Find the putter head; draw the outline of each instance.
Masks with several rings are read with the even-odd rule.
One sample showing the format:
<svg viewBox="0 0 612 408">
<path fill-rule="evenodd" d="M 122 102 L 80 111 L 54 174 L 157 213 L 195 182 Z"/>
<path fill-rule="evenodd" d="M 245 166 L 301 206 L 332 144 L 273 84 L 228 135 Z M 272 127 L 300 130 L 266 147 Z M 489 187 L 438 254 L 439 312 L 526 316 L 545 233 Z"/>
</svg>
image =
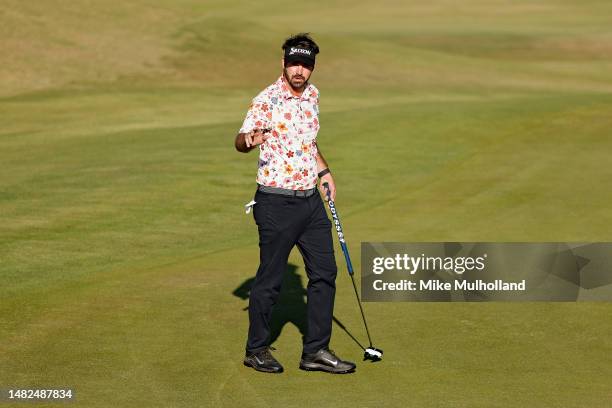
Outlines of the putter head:
<svg viewBox="0 0 612 408">
<path fill-rule="evenodd" d="M 369 347 L 365 349 L 364 357 L 364 361 L 369 360 L 373 362 L 376 362 L 381 360 L 383 355 L 383 350 L 371 347 Z"/>
</svg>

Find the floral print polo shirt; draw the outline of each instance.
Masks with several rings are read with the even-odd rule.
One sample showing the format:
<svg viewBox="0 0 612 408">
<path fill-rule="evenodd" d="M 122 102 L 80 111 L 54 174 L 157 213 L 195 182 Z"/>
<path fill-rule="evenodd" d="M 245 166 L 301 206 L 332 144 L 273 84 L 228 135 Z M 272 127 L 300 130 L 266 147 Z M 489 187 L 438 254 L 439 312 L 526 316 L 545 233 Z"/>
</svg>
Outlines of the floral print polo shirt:
<svg viewBox="0 0 612 408">
<path fill-rule="evenodd" d="M 316 138 L 319 127 L 319 90 L 313 85 L 309 83 L 300 97 L 294 96 L 291 92 L 281 76 L 276 82 L 269 86 L 253 99 L 239 133 L 246 133 L 256 129 L 271 128 L 270 137 L 259 146 L 260 151 L 257 177 L 256 182 L 261 185 L 296 190 L 304 190 L 314 188 L 317 182 L 317 164 L 316 159 L 317 153 Z"/>
</svg>

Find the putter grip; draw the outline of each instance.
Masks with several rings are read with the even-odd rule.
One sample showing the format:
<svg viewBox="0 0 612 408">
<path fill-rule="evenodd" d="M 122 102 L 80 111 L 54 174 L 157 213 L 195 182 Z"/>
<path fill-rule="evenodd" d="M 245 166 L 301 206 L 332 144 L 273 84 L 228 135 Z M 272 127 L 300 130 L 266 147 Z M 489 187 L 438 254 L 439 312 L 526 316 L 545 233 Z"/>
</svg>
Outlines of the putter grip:
<svg viewBox="0 0 612 408">
<path fill-rule="evenodd" d="M 328 199 L 329 200 L 331 200 L 329 185 L 326 181 L 325 183 L 324 181 L 323 186 L 325 188 L 326 192 L 325 192 Z"/>
<path fill-rule="evenodd" d="M 346 243 L 343 237 L 344 236 L 338 213 L 334 202 L 331 198 L 330 193 L 328 182 L 324 182 L 322 186 L 326 189 L 326 193 L 328 200 L 328 204 L 332 213 L 332 217 L 334 218 L 335 228 L 338 235 L 339 242 L 345 258 L 348 272 L 351 277 L 354 273 L 352 264 Z"/>
</svg>

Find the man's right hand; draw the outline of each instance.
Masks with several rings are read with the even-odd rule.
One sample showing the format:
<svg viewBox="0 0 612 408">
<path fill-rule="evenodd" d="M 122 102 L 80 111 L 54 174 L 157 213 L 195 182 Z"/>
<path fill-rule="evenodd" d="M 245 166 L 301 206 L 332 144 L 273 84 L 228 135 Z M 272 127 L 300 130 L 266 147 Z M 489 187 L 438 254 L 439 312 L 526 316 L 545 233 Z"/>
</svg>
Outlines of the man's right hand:
<svg viewBox="0 0 612 408">
<path fill-rule="evenodd" d="M 253 149 L 255 147 L 265 142 L 270 136 L 270 129 L 254 129 L 253 131 L 246 133 L 239 133 L 236 138 L 235 142 L 235 146 L 237 150 L 241 152 L 246 153 Z"/>
<path fill-rule="evenodd" d="M 269 133 L 271 129 L 254 129 L 253 131 L 246 133 L 240 133 L 236 136 L 235 143 L 236 150 L 241 151 L 239 152 L 247 153 L 255 147 L 263 143 L 271 136 Z"/>
<path fill-rule="evenodd" d="M 246 147 L 250 149 L 263 143 L 270 137 L 269 130 L 267 129 L 254 129 L 254 130 L 244 135 L 244 139 L 245 141 Z"/>
</svg>

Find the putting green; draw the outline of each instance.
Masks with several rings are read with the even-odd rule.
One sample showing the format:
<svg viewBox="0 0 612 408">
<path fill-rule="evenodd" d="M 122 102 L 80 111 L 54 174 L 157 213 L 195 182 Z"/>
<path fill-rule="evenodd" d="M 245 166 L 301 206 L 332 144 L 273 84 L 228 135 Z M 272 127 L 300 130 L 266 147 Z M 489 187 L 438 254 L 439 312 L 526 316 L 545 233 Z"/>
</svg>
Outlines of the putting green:
<svg viewBox="0 0 612 408">
<path fill-rule="evenodd" d="M 241 366 L 247 325 L 245 288 L 258 268 L 257 228 L 242 206 L 253 197 L 256 155 L 235 153 L 232 143 L 251 98 L 279 75 L 280 42 L 291 32 L 311 30 L 323 49 L 312 81 L 321 89 L 321 147 L 338 183 L 337 204 L 357 271 L 360 241 L 611 241 L 612 170 L 609 161 L 612 100 L 612 7 L 605 2 L 528 1 L 406 2 L 310 2 L 305 17 L 296 22 L 295 10 L 278 1 L 244 5 L 239 2 L 133 2 L 111 7 L 99 0 L 80 7 L 53 0 L 41 5 L 10 0 L 0 17 L 4 54 L 0 70 L 0 212 L 2 220 L 0 231 L 0 387 L 73 387 L 77 406 L 331 406 L 502 407 L 604 407 L 610 403 L 611 351 L 610 303 L 439 304 L 435 303 L 365 303 L 375 345 L 386 352 L 382 363 L 360 363 L 362 351 L 336 323 L 331 347 L 344 358 L 358 361 L 357 373 L 344 377 L 298 371 L 304 313 L 305 272 L 297 250 L 291 257 L 286 283 L 274 321 L 276 355 L 285 366 L 285 373 L 272 377 Z M 364 344 L 365 335 L 340 250 L 336 250 L 339 271 L 335 318 Z"/>
</svg>

